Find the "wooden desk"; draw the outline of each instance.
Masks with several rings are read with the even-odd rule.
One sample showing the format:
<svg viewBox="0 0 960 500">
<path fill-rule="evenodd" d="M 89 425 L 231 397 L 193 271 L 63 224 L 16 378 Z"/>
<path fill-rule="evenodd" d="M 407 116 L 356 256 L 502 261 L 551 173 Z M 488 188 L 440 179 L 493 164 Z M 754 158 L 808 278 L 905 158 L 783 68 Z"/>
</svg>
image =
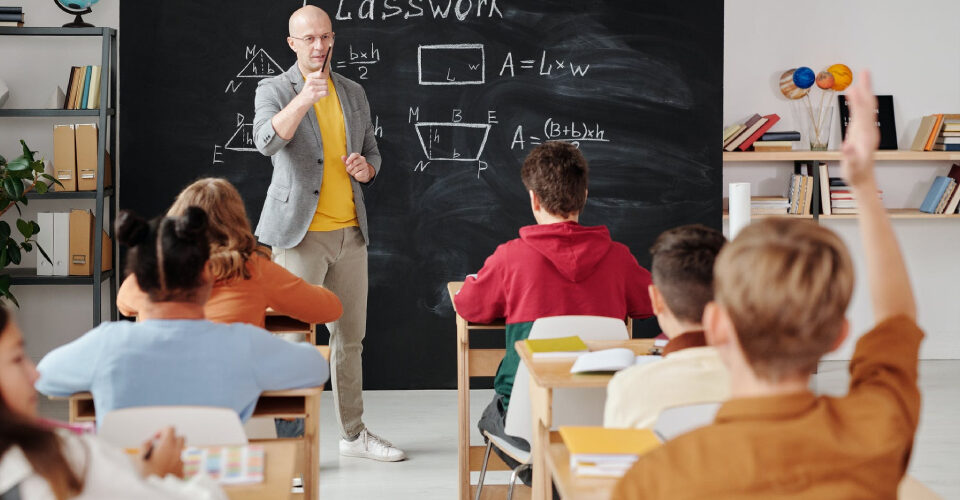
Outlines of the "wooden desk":
<svg viewBox="0 0 960 500">
<path fill-rule="evenodd" d="M 255 443 L 264 447 L 265 462 L 264 477 L 264 482 L 250 485 L 224 485 L 223 489 L 231 500 L 289 499 L 291 495 L 291 479 L 294 473 L 297 455 L 296 443 L 288 441 L 269 441 Z"/>
<path fill-rule="evenodd" d="M 305 498 L 313 499 L 317 497 L 319 477 L 319 411 L 320 397 L 323 391 L 322 387 L 262 392 L 251 417 L 288 418 L 304 418 L 304 435 L 299 438 L 279 438 L 275 440 L 255 440 L 250 442 L 258 444 L 267 444 L 288 442 L 297 448 L 300 465 L 298 469 L 303 474 Z M 69 422 L 95 422 L 96 414 L 92 394 L 88 392 L 73 394 L 68 398 L 69 408 Z M 292 475 L 287 478 L 288 489 Z"/>
<path fill-rule="evenodd" d="M 546 454 L 547 463 L 555 485 L 561 498 L 567 500 L 608 500 L 612 498 L 612 492 L 619 478 L 576 477 L 570 470 L 570 457 L 568 449 L 564 443 L 551 443 Z"/>
<path fill-rule="evenodd" d="M 265 312 L 265 329 L 270 332 L 276 334 L 304 334 L 304 341 L 312 345 L 316 345 L 316 324 L 308 323 L 301 321 L 289 316 L 279 313 L 271 308 L 267 308 Z"/>
<path fill-rule="evenodd" d="M 515 348 L 528 369 L 530 375 L 531 409 L 533 425 L 533 441 L 531 445 L 533 472 L 533 500 L 546 500 L 551 497 L 552 490 L 546 457 L 550 431 L 552 427 L 552 404 L 553 390 L 560 388 L 606 388 L 613 374 L 571 374 L 569 370 L 573 364 L 574 359 L 550 360 L 540 360 L 534 361 L 524 342 L 520 341 L 515 344 Z M 636 354 L 646 354 L 653 347 L 654 339 L 633 339 L 624 341 L 585 341 L 590 351 L 620 347 L 631 348 Z"/>
</svg>

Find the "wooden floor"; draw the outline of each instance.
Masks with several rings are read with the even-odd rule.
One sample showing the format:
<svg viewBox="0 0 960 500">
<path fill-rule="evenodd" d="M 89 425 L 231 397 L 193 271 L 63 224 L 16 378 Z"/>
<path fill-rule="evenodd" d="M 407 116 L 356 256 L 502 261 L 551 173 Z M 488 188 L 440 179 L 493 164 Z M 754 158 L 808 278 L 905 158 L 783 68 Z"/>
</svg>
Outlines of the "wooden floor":
<svg viewBox="0 0 960 500">
<path fill-rule="evenodd" d="M 362 500 L 376 498 L 423 500 L 450 500 L 456 498 L 457 442 L 456 414 L 457 406 L 455 390 L 438 391 L 369 391 L 365 394 L 366 422 L 370 429 L 405 449 L 411 459 L 398 463 L 385 463 L 338 456 L 336 422 L 328 392 L 321 405 L 321 455 L 320 494 L 323 499 Z M 960 408 L 960 361 L 923 361 L 921 365 L 921 385 L 924 397 L 920 424 L 910 467 L 910 473 L 946 499 L 960 499 L 960 429 L 957 425 Z M 816 391 L 831 394 L 842 394 L 846 389 L 847 375 L 845 362 L 823 362 L 815 378 Z M 492 396 L 492 391 L 473 391 L 471 398 L 473 415 L 479 415 Z M 45 416 L 64 418 L 67 409 L 44 401 L 40 411 Z M 505 484 L 509 477 L 507 471 L 487 474 L 487 484 Z M 506 498 L 504 487 L 485 491 L 484 498 Z M 514 498 L 529 498 L 529 489 L 516 489 Z"/>
</svg>

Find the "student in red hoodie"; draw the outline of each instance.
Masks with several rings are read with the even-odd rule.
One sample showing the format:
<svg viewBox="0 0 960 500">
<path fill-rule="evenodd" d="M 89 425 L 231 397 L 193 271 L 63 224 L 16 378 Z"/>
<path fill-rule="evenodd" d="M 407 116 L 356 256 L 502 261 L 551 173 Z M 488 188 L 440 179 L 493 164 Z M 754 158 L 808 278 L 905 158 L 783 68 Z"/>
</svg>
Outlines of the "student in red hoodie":
<svg viewBox="0 0 960 500">
<path fill-rule="evenodd" d="M 505 416 L 519 360 L 514 343 L 527 337 L 536 318 L 563 315 L 593 315 L 618 318 L 644 318 L 653 315 L 647 289 L 651 282 L 650 273 L 641 267 L 625 245 L 612 241 L 606 226 L 582 226 L 577 222 L 586 202 L 589 169 L 586 160 L 575 146 L 560 142 L 547 142 L 535 148 L 525 160 L 521 170 L 522 181 L 529 193 L 532 211 L 538 224 L 520 228 L 520 237 L 500 245 L 475 277 L 469 276 L 454 300 L 457 312 L 468 321 L 484 323 L 500 318 L 506 318 L 506 352 L 495 377 L 495 396 L 478 423 L 479 429 L 504 438 L 521 449 L 530 450 L 526 440 L 504 434 Z M 509 465 L 515 467 L 518 463 L 496 450 Z"/>
</svg>

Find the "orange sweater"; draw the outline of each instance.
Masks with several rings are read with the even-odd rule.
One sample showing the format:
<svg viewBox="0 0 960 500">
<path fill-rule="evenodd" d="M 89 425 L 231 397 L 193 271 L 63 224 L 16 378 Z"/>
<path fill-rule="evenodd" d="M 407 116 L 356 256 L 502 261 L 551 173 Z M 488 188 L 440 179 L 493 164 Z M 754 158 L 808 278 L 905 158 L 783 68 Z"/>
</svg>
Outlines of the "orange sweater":
<svg viewBox="0 0 960 500">
<path fill-rule="evenodd" d="M 310 284 L 256 252 L 246 264 L 252 278 L 216 284 L 209 299 L 204 308 L 206 318 L 217 323 L 248 323 L 262 328 L 265 324 L 265 311 L 269 306 L 278 312 L 308 323 L 326 323 L 338 319 L 342 313 L 342 304 L 335 294 L 323 287 Z M 139 288 L 135 275 L 130 274 L 121 285 L 117 297 L 117 307 L 124 316 L 136 316 L 150 298 Z"/>
<path fill-rule="evenodd" d="M 817 396 L 809 392 L 730 400 L 721 407 L 713 424 L 682 435 L 640 458 L 619 482 L 613 495 L 615 499 L 798 499 L 853 498 L 896 499 L 898 485 L 906 471 L 919 418 L 920 394 L 917 384 L 918 351 L 923 334 L 913 320 L 897 317 L 882 322 L 859 340 L 851 362 L 849 393 L 842 397 Z"/>
</svg>

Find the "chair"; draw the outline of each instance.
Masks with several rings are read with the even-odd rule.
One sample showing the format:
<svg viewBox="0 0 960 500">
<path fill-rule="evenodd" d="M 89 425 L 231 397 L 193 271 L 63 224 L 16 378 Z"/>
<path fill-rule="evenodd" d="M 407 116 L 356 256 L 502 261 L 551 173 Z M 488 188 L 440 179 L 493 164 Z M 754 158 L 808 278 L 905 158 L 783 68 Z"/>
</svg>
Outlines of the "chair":
<svg viewBox="0 0 960 500">
<path fill-rule="evenodd" d="M 123 448 L 137 448 L 163 427 L 173 426 L 178 434 L 184 436 L 187 444 L 191 446 L 244 445 L 248 442 L 244 429 L 236 412 L 231 408 L 195 406 L 150 406 L 126 408 L 112 411 L 105 415 L 98 433 L 99 437 L 116 446 Z"/>
<path fill-rule="evenodd" d="M 585 340 L 627 340 L 629 336 L 628 326 L 623 320 L 607 317 L 570 315 L 539 318 L 533 322 L 528 338 L 535 339 L 563 337 L 576 335 Z M 556 391 L 553 397 L 555 419 L 563 425 L 595 425 L 602 422 L 606 390 L 586 389 L 565 389 Z M 529 374 L 525 365 L 521 362 L 517 369 L 506 418 L 505 429 L 508 435 L 520 437 L 531 443 L 533 434 L 529 383 Z M 488 440 L 475 498 L 479 500 L 491 447 L 495 446 L 521 464 L 512 471 L 507 500 L 512 499 L 512 492 L 517 477 L 522 470 L 530 467 L 531 452 L 520 450 L 501 439 L 490 439 L 490 435 L 486 433 Z"/>
<path fill-rule="evenodd" d="M 700 427 L 706 426 L 713 422 L 715 416 L 721 405 L 721 402 L 713 402 L 676 406 L 663 410 L 658 417 L 653 429 L 659 438 L 664 442 Z"/>
</svg>

